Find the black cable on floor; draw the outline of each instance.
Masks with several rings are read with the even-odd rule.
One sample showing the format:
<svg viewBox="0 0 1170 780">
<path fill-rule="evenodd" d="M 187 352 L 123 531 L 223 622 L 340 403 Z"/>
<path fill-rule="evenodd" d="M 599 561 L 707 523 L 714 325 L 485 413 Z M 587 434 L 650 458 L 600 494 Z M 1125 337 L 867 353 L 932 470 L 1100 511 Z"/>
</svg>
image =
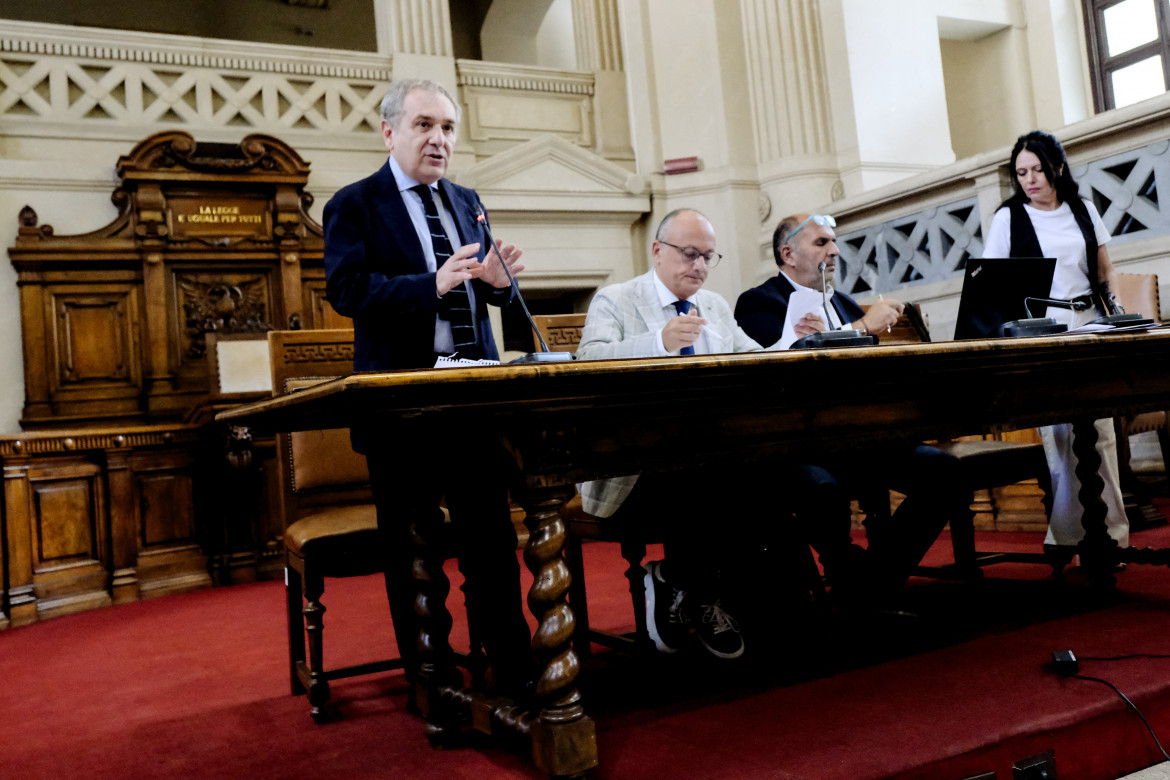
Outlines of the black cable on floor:
<svg viewBox="0 0 1170 780">
<path fill-rule="evenodd" d="M 1104 684 L 1114 690 L 1122 699 L 1138 716 L 1147 729 L 1151 737 L 1160 751 L 1167 761 L 1170 761 L 1170 756 L 1160 742 L 1150 724 L 1138 708 L 1119 688 L 1109 681 L 1099 678 L 1078 674 L 1068 675 L 1075 679 L 1093 681 Z M 1083 658 L 1080 660 L 1114 660 L 1112 659 L 1093 659 Z M 1133 657 L 1144 657 L 1142 656 L 1130 656 Z"/>
<path fill-rule="evenodd" d="M 1135 659 L 1139 658 L 1150 659 L 1163 659 L 1170 658 L 1170 655 L 1164 654 L 1131 654 L 1118 656 L 1102 657 L 1078 656 L 1079 660 L 1104 661 L 1113 661 Z"/>
</svg>

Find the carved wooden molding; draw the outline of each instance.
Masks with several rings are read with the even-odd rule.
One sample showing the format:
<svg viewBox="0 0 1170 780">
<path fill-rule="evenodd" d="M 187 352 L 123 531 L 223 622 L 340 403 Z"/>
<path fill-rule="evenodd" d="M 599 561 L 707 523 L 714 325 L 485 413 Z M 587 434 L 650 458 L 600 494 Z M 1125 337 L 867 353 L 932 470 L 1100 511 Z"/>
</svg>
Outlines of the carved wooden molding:
<svg viewBox="0 0 1170 780">
<path fill-rule="evenodd" d="M 286 143 L 277 138 L 262 134 L 249 134 L 237 144 L 197 142 L 191 134 L 183 131 L 170 131 L 155 134 L 138 143 L 130 153 L 118 159 L 116 170 L 120 177 L 132 179 L 145 178 L 148 171 L 155 173 L 149 178 L 157 178 L 157 173 L 165 171 L 173 176 L 185 170 L 204 173 L 231 174 L 245 172 L 263 177 L 294 176 L 298 181 L 307 180 L 310 165 Z"/>
<path fill-rule="evenodd" d="M 583 326 L 555 326 L 549 328 L 546 337 L 549 348 L 554 351 L 575 351 L 582 338 Z"/>
<path fill-rule="evenodd" d="M 198 442 L 201 436 L 201 426 L 153 426 L 149 427 L 103 430 L 67 430 L 52 432 L 29 432 L 0 436 L 0 457 L 18 457 L 100 450 L 114 450 Z"/>
<path fill-rule="evenodd" d="M 263 333 L 273 329 L 268 317 L 270 293 L 267 276 L 199 273 L 195 274 L 175 274 L 181 298 L 180 304 L 185 317 L 186 360 L 202 359 L 206 354 L 206 333 Z"/>
<path fill-rule="evenodd" d="M 324 286 L 322 228 L 305 211 L 312 198 L 304 191 L 310 166 L 283 140 L 260 134 L 247 135 L 239 143 L 204 143 L 181 130 L 151 134 L 118 160 L 116 171 L 123 179 L 112 196 L 121 213 L 112 224 L 85 235 L 60 234 L 38 220 L 32 207 L 21 210 L 17 239 L 9 254 L 22 286 L 21 311 L 25 354 L 51 358 L 25 361 L 24 426 L 122 420 L 140 422 L 182 418 L 210 388 L 205 334 L 263 333 L 288 323 L 321 328 L 325 308 L 305 311 L 306 284 Z"/>
<path fill-rule="evenodd" d="M 284 361 L 288 363 L 303 363 L 353 361 L 353 347 L 352 343 L 311 343 L 289 344 L 284 345 L 282 353 Z"/>
</svg>

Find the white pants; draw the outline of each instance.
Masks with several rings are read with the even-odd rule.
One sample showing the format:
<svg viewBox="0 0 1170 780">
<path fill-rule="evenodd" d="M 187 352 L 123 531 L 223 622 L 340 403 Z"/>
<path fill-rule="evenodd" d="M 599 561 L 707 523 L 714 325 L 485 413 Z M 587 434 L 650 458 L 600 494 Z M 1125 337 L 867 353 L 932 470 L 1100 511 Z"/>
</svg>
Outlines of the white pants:
<svg viewBox="0 0 1170 780">
<path fill-rule="evenodd" d="M 1077 460 L 1073 452 L 1073 436 L 1071 423 L 1044 427 L 1039 429 L 1051 477 L 1053 505 L 1045 543 L 1070 546 L 1078 544 L 1084 536 L 1082 522 L 1083 508 L 1078 496 L 1082 484 L 1075 473 Z M 1099 474 L 1104 482 L 1102 497 L 1107 509 L 1106 526 L 1110 536 L 1122 547 L 1129 546 L 1129 527 L 1119 482 L 1117 451 L 1113 419 L 1100 419 L 1095 422 L 1098 438 L 1096 449 L 1102 461 Z"/>
<path fill-rule="evenodd" d="M 1077 545 L 1085 535 L 1082 524 L 1083 507 L 1078 496 L 1081 484 L 1075 473 L 1077 461 L 1072 449 L 1073 437 L 1071 424 L 1039 427 L 1039 429 L 1050 473 L 1053 503 L 1045 544 Z M 1113 420 L 1108 418 L 1095 421 L 1098 438 L 1096 449 L 1102 463 L 1098 472 L 1104 483 L 1101 497 L 1107 507 L 1106 526 L 1110 536 L 1122 547 L 1129 546 L 1129 526 L 1120 487 L 1116 439 Z M 1075 328 L 1100 316 L 1094 308 L 1079 312 L 1053 307 L 1046 310 L 1046 315 Z"/>
</svg>

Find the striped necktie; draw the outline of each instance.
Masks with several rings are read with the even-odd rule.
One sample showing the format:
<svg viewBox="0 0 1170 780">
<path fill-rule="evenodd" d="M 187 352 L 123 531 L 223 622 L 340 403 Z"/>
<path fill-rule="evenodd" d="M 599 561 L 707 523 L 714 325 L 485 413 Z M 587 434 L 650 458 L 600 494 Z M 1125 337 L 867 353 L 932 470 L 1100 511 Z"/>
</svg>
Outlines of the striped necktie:
<svg viewBox="0 0 1170 780">
<path fill-rule="evenodd" d="M 470 359 L 482 358 L 482 352 L 477 342 L 469 298 L 465 284 L 461 283 L 440 297 L 439 318 L 448 321 L 451 325 L 455 351 L 459 357 Z M 453 253 L 451 244 L 439 216 L 431 188 L 423 183 L 411 188 L 422 199 L 436 263 L 436 271 Z"/>
<path fill-rule="evenodd" d="M 683 315 L 688 314 L 692 303 L 687 300 L 676 300 L 673 304 L 678 314 Z M 695 350 L 693 346 L 685 346 L 680 349 L 680 355 L 695 355 Z"/>
</svg>

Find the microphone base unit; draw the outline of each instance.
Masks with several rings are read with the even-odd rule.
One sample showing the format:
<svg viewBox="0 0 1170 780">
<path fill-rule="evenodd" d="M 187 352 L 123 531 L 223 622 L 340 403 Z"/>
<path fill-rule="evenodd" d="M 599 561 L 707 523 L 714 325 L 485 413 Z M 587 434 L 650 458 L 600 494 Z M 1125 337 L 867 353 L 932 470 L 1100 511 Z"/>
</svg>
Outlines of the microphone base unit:
<svg viewBox="0 0 1170 780">
<path fill-rule="evenodd" d="M 1145 317 L 1139 313 L 1125 313 L 1109 315 L 1093 320 L 1093 324 L 1107 325 L 1120 327 L 1127 326 L 1135 326 L 1153 324 L 1153 320 Z"/>
<path fill-rule="evenodd" d="M 1048 317 L 1041 318 L 1030 318 L 1005 322 L 1002 328 L 1002 335 L 1011 338 L 1020 338 L 1050 335 L 1066 332 L 1068 328 L 1067 324 L 1057 323 L 1055 319 Z"/>
<path fill-rule="evenodd" d="M 566 362 L 576 360 L 576 354 L 571 352 L 535 352 L 523 355 L 510 361 L 509 364 L 527 364 L 557 362 Z"/>
<path fill-rule="evenodd" d="M 797 340 L 791 345 L 789 349 L 814 349 L 861 346 L 871 346 L 877 344 L 877 336 L 863 335 L 859 330 L 834 330 L 814 333 Z"/>
</svg>

